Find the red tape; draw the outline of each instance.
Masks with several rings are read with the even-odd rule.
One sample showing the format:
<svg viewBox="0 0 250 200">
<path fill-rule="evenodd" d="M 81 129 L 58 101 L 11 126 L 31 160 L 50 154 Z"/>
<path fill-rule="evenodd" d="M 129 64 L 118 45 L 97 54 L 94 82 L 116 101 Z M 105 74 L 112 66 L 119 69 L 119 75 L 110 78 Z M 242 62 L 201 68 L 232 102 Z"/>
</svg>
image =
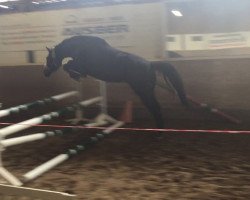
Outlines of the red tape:
<svg viewBox="0 0 250 200">
<path fill-rule="evenodd" d="M 250 134 L 250 130 L 216 130 L 210 129 L 212 130 L 206 129 L 208 130 L 204 129 L 161 129 L 143 128 L 136 128 L 134 127 L 130 128 L 126 128 L 118 127 L 120 128 L 116 128 L 113 130 L 132 131 L 137 131 L 156 132 L 170 132 L 189 133 L 217 133 L 236 134 Z M 18 123 L 20 125 L 28 125 L 32 127 L 43 127 L 62 128 L 73 128 L 86 129 L 90 129 L 103 130 L 107 128 L 108 127 L 98 127 L 92 126 L 92 127 L 72 125 L 64 125 L 50 124 L 52 125 L 46 124 L 33 125 L 27 124 L 22 124 Z M 7 123 L 0 123 L 0 125 L 15 125 L 16 123 L 11 123 L 5 122 Z M 0 132 L 1 134 L 1 130 L 0 128 Z"/>
</svg>

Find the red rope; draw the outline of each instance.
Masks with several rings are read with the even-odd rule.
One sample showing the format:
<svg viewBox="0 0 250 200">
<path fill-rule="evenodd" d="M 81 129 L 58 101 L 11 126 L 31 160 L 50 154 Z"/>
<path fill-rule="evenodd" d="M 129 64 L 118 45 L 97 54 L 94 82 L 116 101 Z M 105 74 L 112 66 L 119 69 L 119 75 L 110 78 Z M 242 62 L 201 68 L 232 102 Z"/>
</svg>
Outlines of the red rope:
<svg viewBox="0 0 250 200">
<path fill-rule="evenodd" d="M 250 134 L 250 130 L 221 130 L 197 129 L 161 129 L 143 128 L 139 128 L 133 127 L 129 128 L 119 127 L 120 128 L 115 128 L 115 130 L 132 131 L 136 131 L 155 132 L 163 132 L 168 133 L 172 132 L 187 133 L 216 133 L 235 134 Z M 70 125 L 66 125 L 50 124 L 52 125 L 46 124 L 35 125 L 25 124 L 19 124 L 22 125 L 28 125 L 34 127 L 42 127 L 61 128 L 73 128 L 86 129 L 90 129 L 103 130 L 107 128 L 108 127 L 97 127 L 93 126 L 93 127 L 80 126 L 74 125 L 75 126 Z M 9 123 L 5 122 L 7 123 L 0 123 L 0 125 L 13 125 L 16 123 Z M 0 128 L 0 132 L 1 134 L 1 130 Z"/>
</svg>

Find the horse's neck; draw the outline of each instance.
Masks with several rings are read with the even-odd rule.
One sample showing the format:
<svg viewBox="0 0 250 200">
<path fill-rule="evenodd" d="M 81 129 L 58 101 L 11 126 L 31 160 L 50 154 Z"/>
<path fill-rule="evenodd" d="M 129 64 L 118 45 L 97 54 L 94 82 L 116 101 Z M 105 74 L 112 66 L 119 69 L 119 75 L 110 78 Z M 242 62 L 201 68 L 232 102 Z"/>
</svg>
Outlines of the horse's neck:
<svg viewBox="0 0 250 200">
<path fill-rule="evenodd" d="M 61 43 L 59 44 L 55 47 L 56 51 L 56 54 L 59 60 L 63 60 L 64 58 L 71 57 L 70 52 L 70 51 L 67 44 Z"/>
</svg>

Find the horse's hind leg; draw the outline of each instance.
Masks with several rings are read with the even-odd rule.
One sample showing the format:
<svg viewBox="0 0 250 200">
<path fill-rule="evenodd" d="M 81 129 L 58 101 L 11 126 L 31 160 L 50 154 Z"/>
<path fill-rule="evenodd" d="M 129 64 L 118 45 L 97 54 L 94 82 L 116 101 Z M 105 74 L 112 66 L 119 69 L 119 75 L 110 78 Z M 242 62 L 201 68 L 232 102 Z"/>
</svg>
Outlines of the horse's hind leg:
<svg viewBox="0 0 250 200">
<path fill-rule="evenodd" d="M 164 121 L 162 115 L 160 106 L 158 102 L 155 97 L 154 91 L 154 87 L 152 84 L 152 86 L 146 83 L 147 84 L 130 84 L 131 87 L 140 98 L 151 114 L 153 115 L 157 128 L 161 128 L 160 129 L 164 128 Z"/>
</svg>

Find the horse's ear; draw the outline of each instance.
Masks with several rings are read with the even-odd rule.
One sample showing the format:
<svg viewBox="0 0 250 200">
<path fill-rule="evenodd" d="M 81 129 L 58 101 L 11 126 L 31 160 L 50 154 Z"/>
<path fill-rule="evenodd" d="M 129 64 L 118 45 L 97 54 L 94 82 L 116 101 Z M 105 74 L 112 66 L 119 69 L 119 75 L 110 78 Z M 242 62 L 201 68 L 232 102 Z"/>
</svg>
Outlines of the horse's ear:
<svg viewBox="0 0 250 200">
<path fill-rule="evenodd" d="M 48 51 L 49 53 L 51 50 L 51 49 L 47 47 L 46 48 Z"/>
</svg>

